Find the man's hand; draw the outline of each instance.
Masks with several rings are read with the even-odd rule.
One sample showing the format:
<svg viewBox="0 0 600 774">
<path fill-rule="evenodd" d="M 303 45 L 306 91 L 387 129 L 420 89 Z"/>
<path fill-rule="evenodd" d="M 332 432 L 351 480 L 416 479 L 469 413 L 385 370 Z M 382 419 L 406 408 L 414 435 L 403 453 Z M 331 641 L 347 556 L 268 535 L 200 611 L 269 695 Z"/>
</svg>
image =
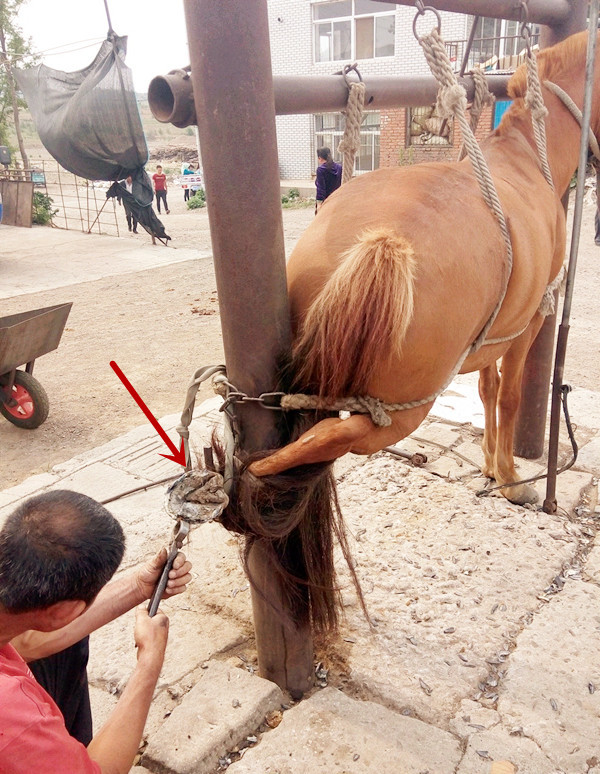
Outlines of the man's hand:
<svg viewBox="0 0 600 774">
<path fill-rule="evenodd" d="M 167 559 L 167 549 L 163 548 L 160 552 L 136 570 L 134 576 L 134 581 L 139 592 L 141 601 L 148 600 L 151 596 Z M 174 561 L 163 598 L 168 598 L 184 592 L 191 579 L 191 564 L 180 551 Z"/>
<path fill-rule="evenodd" d="M 134 632 L 135 645 L 138 651 L 138 661 L 147 659 L 155 664 L 159 671 L 162 666 L 168 638 L 169 620 L 165 614 L 158 610 L 155 616 L 150 618 L 145 606 L 139 606 L 136 612 L 136 620 Z"/>
</svg>

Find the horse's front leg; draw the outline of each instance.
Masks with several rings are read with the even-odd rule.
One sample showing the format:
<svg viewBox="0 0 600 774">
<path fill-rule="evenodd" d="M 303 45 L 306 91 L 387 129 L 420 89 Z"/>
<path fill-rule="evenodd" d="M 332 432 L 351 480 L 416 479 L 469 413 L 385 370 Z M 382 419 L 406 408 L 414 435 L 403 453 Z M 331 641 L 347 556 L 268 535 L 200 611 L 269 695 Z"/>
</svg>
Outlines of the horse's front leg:
<svg viewBox="0 0 600 774">
<path fill-rule="evenodd" d="M 531 345 L 538 333 L 544 318 L 540 315 L 536 314 L 526 331 L 514 342 L 502 359 L 501 375 L 498 393 L 498 424 L 495 463 L 495 478 L 498 484 L 510 483 L 518 480 L 514 462 L 513 444 L 516 418 L 521 398 L 523 372 L 526 358 Z M 534 488 L 526 483 L 500 490 L 507 499 L 520 505 L 537 502 L 538 494 Z"/>
<path fill-rule="evenodd" d="M 481 369 L 479 373 L 479 394 L 484 407 L 485 422 L 482 448 L 484 455 L 484 463 L 483 474 L 491 478 L 495 478 L 495 457 L 497 437 L 497 423 L 496 418 L 497 402 L 500 379 L 495 362 Z"/>
</svg>

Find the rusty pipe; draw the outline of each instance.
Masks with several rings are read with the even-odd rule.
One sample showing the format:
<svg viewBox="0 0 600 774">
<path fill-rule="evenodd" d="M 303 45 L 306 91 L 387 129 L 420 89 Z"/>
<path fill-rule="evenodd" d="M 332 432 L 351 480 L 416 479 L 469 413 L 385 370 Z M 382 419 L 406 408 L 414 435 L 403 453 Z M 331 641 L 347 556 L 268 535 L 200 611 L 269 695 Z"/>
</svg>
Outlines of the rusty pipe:
<svg viewBox="0 0 600 774">
<path fill-rule="evenodd" d="M 183 128 L 196 124 L 193 87 L 190 75 L 190 67 L 170 71 L 167 75 L 160 75 L 153 78 L 148 86 L 148 101 L 155 119 L 162 123 L 170 123 L 179 128 Z"/>
<path fill-rule="evenodd" d="M 339 75 L 319 76 L 274 76 L 273 81 L 276 115 L 305 114 L 340 111 L 346 108 L 348 92 L 343 76 Z M 433 76 L 365 76 L 364 81 L 366 86 L 365 105 L 375 110 L 422 106 L 435 103 L 439 85 Z M 172 123 L 180 128 L 195 124 L 196 118 L 192 81 L 188 69 L 174 70 L 164 76 L 157 76 L 151 81 L 148 92 L 149 106 L 154 116 L 159 122 Z M 492 74 L 486 76 L 490 90 L 496 97 L 505 98 L 509 76 Z M 468 100 L 472 100 L 475 92 L 473 77 L 468 76 L 458 80 L 466 88 Z"/>
</svg>

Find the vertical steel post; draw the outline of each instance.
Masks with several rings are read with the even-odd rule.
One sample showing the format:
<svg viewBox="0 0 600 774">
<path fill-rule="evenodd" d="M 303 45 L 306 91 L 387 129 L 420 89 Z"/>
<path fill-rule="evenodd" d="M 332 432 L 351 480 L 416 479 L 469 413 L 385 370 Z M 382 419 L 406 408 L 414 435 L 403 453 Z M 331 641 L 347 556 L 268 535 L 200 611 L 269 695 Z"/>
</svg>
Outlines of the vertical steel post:
<svg viewBox="0 0 600 774">
<path fill-rule="evenodd" d="M 235 386 L 247 394 L 256 395 L 274 389 L 277 358 L 290 347 L 291 333 L 285 275 L 285 262 L 268 19 L 267 0 L 184 0 L 193 84 L 228 377 Z M 253 608 L 260 672 L 299 697 L 310 686 L 312 678 L 312 640 L 309 628 L 284 627 L 271 607 L 282 607 L 279 581 L 261 550 L 253 548 L 249 564 L 256 591 L 253 595 Z M 247 403 L 240 407 L 241 446 L 249 452 L 276 445 L 275 413 Z"/>
<path fill-rule="evenodd" d="M 527 458 L 536 458 L 541 456 L 544 450 L 544 441 L 549 394 L 550 377 L 552 372 L 552 357 L 554 346 L 556 322 L 556 314 L 546 319 L 528 354 L 523 378 L 521 406 L 517 419 L 514 442 L 514 452 L 519 456 Z M 571 13 L 561 25 L 554 27 L 543 27 L 541 35 L 541 48 L 551 46 L 569 36 L 586 28 L 588 0 L 571 0 Z M 568 205 L 568 190 L 562 200 L 566 212 Z"/>
</svg>

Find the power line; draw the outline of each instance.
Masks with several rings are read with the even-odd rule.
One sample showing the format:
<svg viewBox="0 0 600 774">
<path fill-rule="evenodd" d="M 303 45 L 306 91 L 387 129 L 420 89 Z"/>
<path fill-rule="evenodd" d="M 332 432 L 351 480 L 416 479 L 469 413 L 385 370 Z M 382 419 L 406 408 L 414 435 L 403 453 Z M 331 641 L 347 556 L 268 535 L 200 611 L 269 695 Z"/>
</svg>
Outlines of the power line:
<svg viewBox="0 0 600 774">
<path fill-rule="evenodd" d="M 103 37 L 101 38 L 86 39 L 49 48 L 41 51 L 37 51 L 32 54 L 25 54 L 21 56 L 11 58 L 10 63 L 16 63 L 30 56 L 53 56 L 72 53 L 81 50 L 94 47 L 106 39 Z M 67 48 L 70 46 L 79 46 L 76 48 Z M 87 45 L 78 45 L 82 43 Z"/>
</svg>

